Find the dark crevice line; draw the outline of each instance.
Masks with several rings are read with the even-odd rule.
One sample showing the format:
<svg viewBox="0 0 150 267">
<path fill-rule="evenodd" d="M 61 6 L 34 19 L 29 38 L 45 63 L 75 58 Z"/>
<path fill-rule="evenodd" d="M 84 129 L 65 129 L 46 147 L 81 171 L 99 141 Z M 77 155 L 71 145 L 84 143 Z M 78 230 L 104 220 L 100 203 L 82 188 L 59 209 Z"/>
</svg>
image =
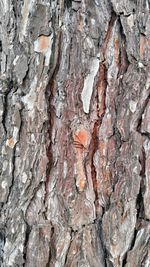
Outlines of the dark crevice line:
<svg viewBox="0 0 150 267">
<path fill-rule="evenodd" d="M 102 44 L 101 50 L 103 54 L 103 61 L 104 62 L 100 63 L 99 69 L 99 73 L 97 77 L 97 86 L 96 84 L 97 90 L 97 119 L 94 124 L 91 143 L 89 149 L 90 153 L 89 153 L 88 157 L 91 163 L 91 175 L 93 183 L 93 187 L 95 194 L 95 204 L 96 216 L 96 220 L 94 220 L 94 224 L 99 220 L 97 211 L 98 209 L 98 200 L 99 198 L 97 188 L 98 190 L 97 181 L 97 177 L 96 169 L 94 163 L 94 156 L 97 150 L 98 150 L 99 142 L 99 130 L 102 123 L 103 118 L 105 114 L 106 106 L 105 100 L 106 98 L 107 78 L 107 69 L 105 64 L 107 47 L 111 36 L 114 24 L 117 18 L 115 12 L 112 12 L 112 15 L 109 23 L 107 32 L 104 41 L 103 46 Z M 104 257 L 104 261 L 105 267 L 107 267 L 107 262 L 109 258 L 107 250 L 105 247 L 103 240 L 102 233 L 101 224 L 100 222 L 98 223 L 99 231 L 98 229 L 99 235 L 103 249 Z M 103 90 L 103 103 L 101 103 L 102 107 L 99 106 L 99 94 L 98 90 Z M 103 208 L 103 211 L 102 218 L 105 212 Z"/>
<path fill-rule="evenodd" d="M 6 84 L 4 86 L 8 87 L 7 88 L 6 92 L 3 94 L 3 101 L 4 101 L 3 103 L 4 109 L 2 117 L 2 124 L 5 131 L 6 136 L 7 135 L 7 131 L 6 120 L 8 112 L 8 96 L 10 92 L 13 87 L 13 81 L 10 80 L 6 81 L 6 80 L 2 82 Z"/>
<path fill-rule="evenodd" d="M 130 63 L 128 59 L 127 52 L 126 37 L 124 33 L 120 18 L 120 17 L 115 14 L 115 12 L 113 12 L 113 17 L 110 23 L 112 26 L 117 18 L 120 26 L 120 41 L 121 43 L 119 57 L 119 68 L 118 77 L 117 77 L 119 80 L 118 91 L 118 95 L 120 90 L 123 86 L 123 82 L 122 84 L 123 78 L 128 69 L 128 67 Z M 117 158 L 118 158 L 120 154 L 120 150 L 123 143 L 123 141 L 121 135 L 117 126 L 117 123 L 118 103 L 115 103 L 116 118 L 115 121 L 113 128 L 114 130 L 114 134 L 112 134 L 116 137 L 117 141 L 117 151 L 116 159 L 114 164 L 116 164 Z M 105 265 L 106 267 L 111 264 L 112 267 L 113 265 L 113 263 L 109 261 L 110 256 L 104 244 L 103 237 L 101 237 L 101 240 L 103 245 L 103 249 L 105 257 Z M 123 260 L 122 266 L 125 266 L 127 258 L 127 252 Z M 116 185 L 117 179 L 114 183 L 113 188 L 115 188 L 115 183 Z M 138 233 L 134 232 L 135 236 L 134 238 L 136 238 L 136 234 Z M 104 212 L 102 218 L 104 217 L 105 211 Z M 106 39 L 107 41 L 107 37 L 106 35 Z M 107 44 L 106 47 L 107 49 Z M 107 211 L 109 208 L 108 206 L 108 208 Z"/>
<path fill-rule="evenodd" d="M 150 133 L 148 132 L 144 132 L 140 134 L 144 137 L 145 137 L 150 140 Z"/>
<path fill-rule="evenodd" d="M 5 228 L 2 228 L 1 226 L 0 231 L 0 265 L 1 267 L 4 260 L 3 256 L 5 243 L 6 239 L 5 241 L 6 237 Z"/>
<path fill-rule="evenodd" d="M 146 133 L 142 133 L 141 130 L 142 121 L 142 117 L 148 104 L 150 97 L 150 95 L 148 95 L 143 104 L 143 106 L 140 113 L 140 117 L 139 117 L 137 125 L 137 129 L 136 129 L 138 133 L 142 134 L 140 135 L 145 135 L 148 137 L 150 137 L 146 135 L 148 134 Z"/>
<path fill-rule="evenodd" d="M 118 86 L 118 90 L 116 99 L 118 99 L 119 94 L 120 94 L 123 87 L 123 80 L 124 76 L 127 72 L 130 63 L 128 59 L 127 52 L 126 38 L 121 22 L 120 16 L 118 16 L 118 21 L 120 29 L 119 33 L 120 35 L 120 43 L 119 62 L 119 71 L 117 77 L 117 78 L 119 82 Z M 122 146 L 125 141 L 123 140 L 120 132 L 117 125 L 118 111 L 118 107 L 120 107 L 121 102 L 117 100 L 116 102 L 115 100 L 115 121 L 113 127 L 114 135 L 116 139 L 117 145 L 117 150 L 116 159 L 114 165 L 115 165 L 120 154 L 120 151 Z M 113 191 L 114 193 L 116 183 L 118 182 L 117 176 L 115 176 L 116 178 L 113 185 Z M 115 166 L 115 170 L 116 168 L 116 166 Z"/>
<path fill-rule="evenodd" d="M 106 98 L 107 78 L 107 69 L 105 64 L 107 47 L 112 34 L 113 27 L 117 17 L 116 13 L 112 10 L 111 18 L 109 22 L 108 28 L 106 33 L 102 47 L 100 49 L 103 55 L 103 61 L 104 62 L 100 63 L 99 69 L 99 73 L 97 79 L 97 120 L 95 121 L 93 129 L 92 138 L 89 150 L 90 152 L 88 156 L 89 159 L 91 163 L 91 174 L 93 183 L 93 187 L 95 194 L 95 206 L 96 212 L 98 209 L 98 197 L 99 199 L 97 188 L 97 184 L 96 169 L 94 165 L 94 156 L 97 150 L 98 150 L 99 140 L 98 138 L 100 125 L 102 124 L 102 121 L 105 114 L 106 106 L 105 100 Z M 102 103 L 102 110 L 98 110 L 100 109 L 99 104 L 99 94 L 98 90 L 103 90 L 103 93 L 104 103 Z M 96 218 L 97 216 L 97 211 L 96 213 Z"/>
<path fill-rule="evenodd" d="M 109 254 L 106 247 L 104 243 L 103 233 L 102 228 L 102 221 L 100 221 L 98 225 L 98 229 L 99 237 L 101 242 L 104 255 L 104 266 L 106 267 L 109 265 L 107 264 L 109 261 Z"/>
<path fill-rule="evenodd" d="M 139 192 L 137 196 L 136 204 L 137 214 L 137 223 L 141 221 L 141 219 L 144 219 L 144 213 L 143 215 L 144 208 L 143 193 L 143 179 L 141 178 L 140 188 Z"/>
<path fill-rule="evenodd" d="M 7 95 L 9 94 L 7 94 L 3 96 L 3 101 L 4 99 L 3 106 L 4 108 L 2 118 L 2 123 L 6 136 L 7 134 L 7 129 L 6 125 L 5 121 L 6 123 L 7 111 L 7 105 L 8 107 L 7 102 Z"/>
<path fill-rule="evenodd" d="M 98 203 L 98 199 L 99 199 L 98 195 L 97 186 L 97 176 L 96 169 L 94 163 L 94 156 L 96 152 L 98 149 L 98 136 L 99 122 L 96 121 L 94 125 L 92 136 L 92 140 L 93 144 L 91 158 L 91 175 L 93 184 L 93 188 L 95 193 L 95 208 L 96 212 L 97 213 Z M 97 214 L 96 214 L 96 215 L 97 218 Z"/>
<path fill-rule="evenodd" d="M 55 36 L 56 41 L 56 45 L 57 46 L 53 47 L 54 53 L 54 57 L 53 59 L 54 65 L 49 75 L 51 75 L 50 76 L 46 91 L 47 106 L 48 112 L 48 119 L 49 117 L 47 128 L 48 126 L 48 131 L 47 129 L 48 134 L 49 144 L 47 148 L 47 153 L 48 161 L 46 175 L 45 190 L 44 205 L 47 210 L 46 203 L 48 192 L 48 187 L 50 175 L 50 172 L 53 165 L 52 145 L 51 137 L 52 135 L 53 119 L 54 112 L 53 109 L 52 102 L 54 91 L 54 81 L 59 70 L 60 63 L 61 59 L 61 52 L 62 34 L 60 30 L 57 37 Z M 45 215 L 46 217 L 46 213 L 45 211 Z"/>
<path fill-rule="evenodd" d="M 139 192 L 137 196 L 136 203 L 137 216 L 136 217 L 136 226 L 134 230 L 134 235 L 132 240 L 131 245 L 127 252 L 123 261 L 123 267 L 127 264 L 127 260 L 128 252 L 132 250 L 134 248 L 137 236 L 141 223 L 142 220 L 145 220 L 144 207 L 144 197 L 143 197 L 145 190 L 145 181 L 144 183 L 145 177 L 145 169 L 146 157 L 144 147 L 142 147 L 141 154 L 139 160 L 141 167 L 141 171 L 140 173 L 141 179 Z M 138 119 L 137 132 L 140 133 L 142 135 L 147 137 L 147 134 L 145 134 L 141 133 L 142 115 L 143 115 L 149 99 L 149 95 L 145 100 L 145 104 L 143 106 L 141 114 L 139 120 Z"/>
<path fill-rule="evenodd" d="M 12 80 L 8 80 L 7 83 L 7 91 L 5 92 L 4 99 L 4 109 L 2 119 L 2 125 L 3 125 L 6 137 L 7 140 L 7 130 L 6 121 L 8 113 L 8 96 L 10 92 L 14 85 L 13 86 L 13 82 Z M 9 186 L 9 190 L 6 201 L 1 205 L 1 209 L 8 203 L 12 188 L 13 188 L 14 182 L 15 176 L 14 178 L 15 166 L 16 150 L 16 146 L 19 141 L 20 140 L 18 140 L 15 145 L 12 151 L 12 157 L 11 162 L 13 167 L 12 168 L 12 174 L 11 172 L 12 176 L 11 185 Z M 20 125 L 19 133 L 18 134 L 20 139 L 20 131 L 21 127 Z"/>
<path fill-rule="evenodd" d="M 26 230 L 25 239 L 24 243 L 23 258 L 24 260 L 23 267 L 25 266 L 27 258 L 27 248 L 29 239 L 30 231 L 31 233 L 31 228 L 25 220 L 26 226 L 27 227 Z"/>
<path fill-rule="evenodd" d="M 47 263 L 45 267 L 50 267 L 51 255 L 51 250 L 49 250 L 48 262 Z M 51 244 L 49 241 L 49 248 Z"/>
<path fill-rule="evenodd" d="M 130 247 L 125 254 L 122 262 L 122 267 L 126 266 L 127 262 L 128 252 L 132 250 L 135 244 L 135 243 L 137 236 L 138 231 L 135 227 L 133 237 Z"/>
<path fill-rule="evenodd" d="M 96 169 L 94 163 L 94 156 L 99 147 L 99 130 L 102 123 L 103 118 L 105 114 L 106 106 L 106 102 L 105 104 L 106 98 L 107 79 L 107 69 L 104 63 L 101 63 L 99 67 L 99 75 L 98 73 L 96 88 L 97 86 L 97 117 L 98 117 L 94 124 L 92 136 L 91 146 L 89 149 L 91 156 L 91 175 L 93 184 L 93 188 L 95 193 L 95 201 L 96 217 L 98 220 L 97 215 L 98 217 L 98 212 L 97 212 L 99 208 L 98 205 L 99 205 L 98 202 L 99 198 L 98 193 L 97 176 Z M 99 107 L 99 94 L 98 90 L 102 90 L 103 94 L 103 103 L 101 103 L 101 105 L 102 107 Z"/>
<path fill-rule="evenodd" d="M 105 64 L 107 48 L 109 41 L 111 37 L 114 24 L 117 18 L 115 12 L 112 12 L 112 15 L 109 23 L 107 32 L 105 38 L 104 43 L 101 49 L 103 54 L 103 62 L 100 64 L 99 69 L 99 73 L 97 79 L 97 117 L 98 117 L 95 123 L 94 124 L 92 136 L 92 148 L 89 150 L 92 151 L 91 156 L 91 173 L 95 195 L 95 206 L 96 212 L 98 208 L 98 206 L 97 208 L 99 198 L 97 188 L 98 190 L 97 181 L 97 177 L 96 169 L 94 163 L 94 156 L 97 150 L 98 150 L 99 142 L 99 130 L 103 120 L 104 114 L 105 116 L 106 106 L 106 99 L 107 79 L 107 69 Z M 98 226 L 99 228 L 99 238 L 100 238 L 103 249 L 104 257 L 104 263 L 105 267 L 109 266 L 108 265 L 109 257 L 106 247 L 105 247 L 102 235 L 102 228 L 101 223 L 103 222 L 99 222 Z M 98 90 L 102 90 L 103 94 L 103 103 L 101 103 L 101 108 L 99 105 L 99 94 Z M 103 208 L 103 212 L 101 221 L 104 215 L 105 211 Z M 97 216 L 98 216 L 97 212 L 96 213 L 96 220 L 100 219 Z"/>
<path fill-rule="evenodd" d="M 54 255 L 56 251 L 55 252 L 54 237 L 55 230 L 53 225 L 52 224 L 51 222 L 51 231 L 49 245 L 49 255 L 48 260 L 46 266 L 46 267 L 50 267 L 50 263 L 52 258 Z"/>
<path fill-rule="evenodd" d="M 101 49 L 103 54 L 104 59 L 105 61 L 105 56 L 108 44 L 112 34 L 112 30 L 115 22 L 117 18 L 117 16 L 115 12 L 113 11 L 112 10 L 111 18 L 108 26 L 108 30 L 107 30 L 103 44 Z"/>
<path fill-rule="evenodd" d="M 12 189 L 14 185 L 15 175 L 14 177 L 15 167 L 16 167 L 15 164 L 15 158 L 16 158 L 15 154 L 16 150 L 16 145 L 13 149 L 12 154 L 12 167 L 13 165 L 12 169 L 12 173 L 10 174 L 12 174 L 11 183 L 9 187 L 9 191 L 7 197 L 7 198 L 3 206 L 4 210 L 5 210 L 5 204 L 7 207 L 7 202 L 8 204 L 11 193 Z M 6 206 L 6 210 L 7 208 Z"/>
<path fill-rule="evenodd" d="M 147 249 L 147 253 L 146 251 L 145 255 L 143 255 L 143 260 L 142 258 L 141 265 L 142 267 L 146 266 L 145 261 L 146 263 L 147 258 L 149 258 L 149 254 Z M 150 244 L 147 244 L 147 248 L 148 246 Z"/>
<path fill-rule="evenodd" d="M 119 71 L 117 77 L 119 82 L 118 87 L 118 92 L 116 100 L 117 99 L 118 99 L 119 94 L 120 94 L 123 87 L 123 78 L 124 76 L 127 72 L 128 68 L 130 64 L 130 62 L 129 62 L 126 50 L 127 50 L 126 40 L 126 36 L 125 36 L 121 22 L 120 17 L 118 17 L 118 21 L 120 28 L 120 41 L 121 43 L 119 57 Z M 114 134 L 117 138 L 117 142 L 118 148 L 119 150 L 124 142 L 124 141 L 122 138 L 121 134 L 117 126 L 118 108 L 119 105 L 120 107 L 120 101 L 115 101 L 115 111 L 116 115 L 114 127 Z"/>
<path fill-rule="evenodd" d="M 71 227 L 71 233 L 70 234 L 71 238 L 69 246 L 67 250 L 65 259 L 64 266 L 66 266 L 68 259 L 69 254 L 69 250 L 70 250 L 73 239 L 73 237 L 74 233 L 75 233 L 73 229 Z"/>
<path fill-rule="evenodd" d="M 123 260 L 123 267 L 126 265 L 127 261 L 128 252 L 132 250 L 134 248 L 137 236 L 141 223 L 142 220 L 146 220 L 144 218 L 144 203 L 143 198 L 144 190 L 144 186 L 145 168 L 145 160 L 146 160 L 144 148 L 142 148 L 142 153 L 140 159 L 139 159 L 141 167 L 141 174 L 140 172 L 141 179 L 139 192 L 137 196 L 136 203 L 136 208 L 137 212 L 136 219 L 136 226 L 134 230 L 134 234 L 130 247 L 127 252 Z"/>
<path fill-rule="evenodd" d="M 121 45 L 120 49 L 119 62 L 119 71 L 118 76 L 124 75 L 122 76 L 124 76 L 127 71 L 128 67 L 129 67 L 130 63 L 128 59 L 127 50 L 127 46 L 126 35 L 125 35 L 123 27 L 121 21 L 120 17 L 118 17 L 118 21 L 120 28 L 120 37 Z M 121 80 L 122 82 L 122 79 Z"/>
</svg>

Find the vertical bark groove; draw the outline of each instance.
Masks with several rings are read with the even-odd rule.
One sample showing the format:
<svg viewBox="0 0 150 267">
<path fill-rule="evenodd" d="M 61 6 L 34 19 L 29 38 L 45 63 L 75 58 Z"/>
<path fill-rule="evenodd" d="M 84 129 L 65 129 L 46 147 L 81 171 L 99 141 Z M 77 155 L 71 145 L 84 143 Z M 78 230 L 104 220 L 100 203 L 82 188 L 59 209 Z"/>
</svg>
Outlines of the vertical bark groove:
<svg viewBox="0 0 150 267">
<path fill-rule="evenodd" d="M 0 164 L 0 266 L 5 267 L 23 266 L 28 267 L 106 267 L 137 267 L 150 265 L 150 221 L 150 126 L 149 122 L 150 102 L 150 81 L 149 72 L 150 46 L 149 17 L 150 6 L 148 0 L 144 1 L 88 0 L 56 0 L 52 1 L 28 0 L 16 2 L 12 0 L 0 1 Z"/>
</svg>

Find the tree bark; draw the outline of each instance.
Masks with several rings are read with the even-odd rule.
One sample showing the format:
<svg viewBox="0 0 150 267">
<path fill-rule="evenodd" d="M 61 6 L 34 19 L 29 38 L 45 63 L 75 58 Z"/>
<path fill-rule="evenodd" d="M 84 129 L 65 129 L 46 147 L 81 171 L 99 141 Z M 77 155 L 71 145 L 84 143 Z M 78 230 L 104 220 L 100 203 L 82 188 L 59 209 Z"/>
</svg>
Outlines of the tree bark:
<svg viewBox="0 0 150 267">
<path fill-rule="evenodd" d="M 26 0 L 22 1 L 8 0 L 0 0 L 0 144 L 0 266 L 5 267 L 15 267 L 19 266 L 32 267 L 119 267 L 123 266 L 130 267 L 150 266 L 150 125 L 149 116 L 150 112 L 150 71 L 149 67 L 150 53 L 150 18 L 149 14 L 150 4 L 149 0 L 81 0 Z"/>
</svg>

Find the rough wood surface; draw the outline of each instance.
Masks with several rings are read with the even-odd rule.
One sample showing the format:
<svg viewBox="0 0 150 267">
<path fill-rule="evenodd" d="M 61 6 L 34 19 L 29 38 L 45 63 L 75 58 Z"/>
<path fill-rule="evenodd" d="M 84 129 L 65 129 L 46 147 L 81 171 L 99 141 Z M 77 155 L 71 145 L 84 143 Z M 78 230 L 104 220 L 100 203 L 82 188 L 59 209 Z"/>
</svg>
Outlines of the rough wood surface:
<svg viewBox="0 0 150 267">
<path fill-rule="evenodd" d="M 42 0 L 0 0 L 0 164 L 0 266 L 5 267 L 105 267 L 132 267 L 150 267 L 150 114 L 150 4 L 149 0 Z"/>
</svg>

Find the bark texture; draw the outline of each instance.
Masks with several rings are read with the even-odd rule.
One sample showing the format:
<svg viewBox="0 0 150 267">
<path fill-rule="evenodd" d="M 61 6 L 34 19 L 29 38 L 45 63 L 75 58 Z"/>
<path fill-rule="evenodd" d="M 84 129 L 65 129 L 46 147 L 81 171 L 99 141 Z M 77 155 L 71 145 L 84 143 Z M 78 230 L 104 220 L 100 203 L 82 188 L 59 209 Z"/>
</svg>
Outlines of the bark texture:
<svg viewBox="0 0 150 267">
<path fill-rule="evenodd" d="M 0 266 L 5 267 L 120 267 L 150 267 L 150 262 L 150 114 L 150 18 L 149 14 L 150 6 L 149 0 L 24 0 L 0 0 L 0 155 Z"/>
</svg>

